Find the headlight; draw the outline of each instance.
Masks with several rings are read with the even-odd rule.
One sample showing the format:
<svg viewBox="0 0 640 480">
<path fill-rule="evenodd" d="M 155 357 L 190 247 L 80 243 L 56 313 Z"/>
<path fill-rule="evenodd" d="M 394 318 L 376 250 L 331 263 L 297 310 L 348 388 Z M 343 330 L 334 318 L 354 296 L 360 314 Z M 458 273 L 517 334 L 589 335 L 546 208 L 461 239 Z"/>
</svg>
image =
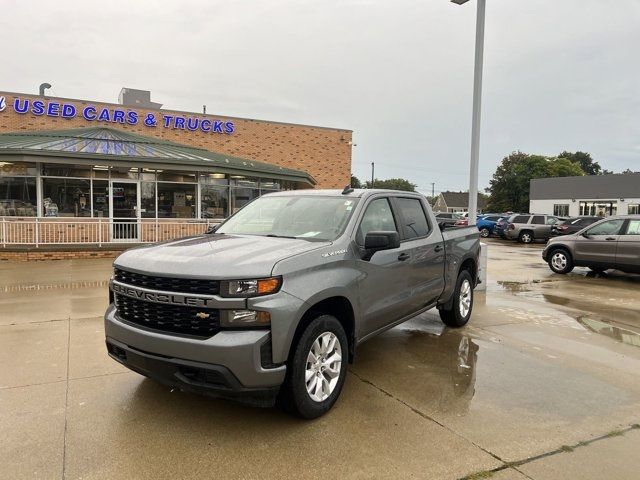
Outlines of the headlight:
<svg viewBox="0 0 640 480">
<path fill-rule="evenodd" d="M 260 327 L 268 327 L 270 324 L 270 316 L 269 312 L 248 310 L 227 310 L 225 311 L 221 311 L 220 322 L 221 327 L 226 328 Z"/>
<path fill-rule="evenodd" d="M 221 295 L 225 297 L 251 297 L 271 294 L 276 292 L 280 289 L 281 283 L 281 277 L 269 277 L 271 278 L 257 279 L 234 280 L 221 282 Z"/>
</svg>

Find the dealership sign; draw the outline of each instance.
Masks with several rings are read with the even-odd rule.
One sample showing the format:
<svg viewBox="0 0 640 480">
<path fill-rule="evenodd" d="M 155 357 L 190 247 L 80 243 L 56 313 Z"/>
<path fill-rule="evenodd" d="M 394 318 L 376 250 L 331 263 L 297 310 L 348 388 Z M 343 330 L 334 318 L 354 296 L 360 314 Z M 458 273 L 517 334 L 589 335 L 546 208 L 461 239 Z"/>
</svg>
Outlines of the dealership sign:
<svg viewBox="0 0 640 480">
<path fill-rule="evenodd" d="M 136 110 L 118 108 L 102 107 L 88 105 L 79 110 L 74 104 L 43 100 L 31 100 L 27 98 L 15 97 L 11 107 L 16 113 L 24 115 L 58 117 L 69 119 L 79 118 L 89 122 L 117 123 L 131 125 L 136 125 L 140 124 L 150 128 L 157 127 L 176 130 L 201 131 L 206 133 L 223 134 L 229 135 L 235 133 L 235 126 L 233 122 L 190 116 L 184 116 L 176 114 L 171 115 L 158 112 L 150 112 L 140 115 Z M 0 113 L 7 107 L 5 97 L 0 96 Z"/>
</svg>

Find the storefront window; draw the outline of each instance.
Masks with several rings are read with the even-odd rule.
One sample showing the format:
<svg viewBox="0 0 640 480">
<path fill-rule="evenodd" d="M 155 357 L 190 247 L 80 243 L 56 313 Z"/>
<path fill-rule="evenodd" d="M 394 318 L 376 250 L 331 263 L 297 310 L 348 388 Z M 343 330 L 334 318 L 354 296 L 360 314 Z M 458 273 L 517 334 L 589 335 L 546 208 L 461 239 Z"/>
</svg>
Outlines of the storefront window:
<svg viewBox="0 0 640 480">
<path fill-rule="evenodd" d="M 88 166 L 80 165 L 48 164 L 43 164 L 42 174 L 45 176 L 66 177 L 86 178 L 90 178 L 91 176 L 92 167 Z"/>
<path fill-rule="evenodd" d="M 94 180 L 93 183 L 93 217 L 104 218 L 109 218 L 109 190 L 108 181 Z"/>
<path fill-rule="evenodd" d="M 195 218 L 196 210 L 196 184 L 164 183 L 157 183 L 158 207 L 158 218 Z"/>
<path fill-rule="evenodd" d="M 158 181 L 176 182 L 183 183 L 196 183 L 196 174 L 193 172 L 167 171 L 158 170 L 157 175 Z"/>
<path fill-rule="evenodd" d="M 90 180 L 59 178 L 43 178 L 43 215 L 49 217 L 86 217 L 91 216 L 90 197 Z"/>
<path fill-rule="evenodd" d="M 559 216 L 565 216 L 563 217 L 569 216 L 569 204 L 554 204 L 554 215 Z"/>
<path fill-rule="evenodd" d="M 226 218 L 229 214 L 228 205 L 229 191 L 228 187 L 224 186 L 210 185 L 206 184 L 201 186 L 200 190 L 201 194 L 201 199 L 202 219 L 221 219 Z"/>
<path fill-rule="evenodd" d="M 256 198 L 260 197 L 260 192 L 258 188 L 236 188 L 231 188 L 231 197 L 233 208 L 232 214 L 234 213 Z"/>
<path fill-rule="evenodd" d="M 6 162 L 2 161 L 4 162 L 0 162 L 0 177 L 23 176 L 35 176 L 37 172 L 36 165 L 35 163 L 19 162 Z"/>
<path fill-rule="evenodd" d="M 601 201 L 591 202 L 585 201 L 579 203 L 580 209 L 580 216 L 594 216 L 605 217 L 617 214 L 617 202 L 607 201 Z"/>
<path fill-rule="evenodd" d="M 628 207 L 628 214 L 632 215 L 633 214 L 640 214 L 640 204 L 630 204 Z"/>
<path fill-rule="evenodd" d="M 139 168 L 115 167 L 111 167 L 111 179 L 128 179 L 137 180 L 139 175 Z"/>
<path fill-rule="evenodd" d="M 36 179 L 33 177 L 10 177 L 0 176 L 0 216 L 24 216 L 29 217 L 36 216 L 37 207 L 36 186 Z"/>
<path fill-rule="evenodd" d="M 141 201 L 141 212 L 140 214 L 142 218 L 156 218 L 156 182 L 146 182 L 144 181 L 140 183 Z"/>
<path fill-rule="evenodd" d="M 276 191 L 282 190 L 281 189 L 281 184 L 279 180 L 271 179 L 264 179 L 264 178 L 260 180 L 260 186 L 261 190 Z"/>
<path fill-rule="evenodd" d="M 108 179 L 109 177 L 109 167 L 107 166 L 103 166 L 97 165 L 92 168 L 93 178 Z"/>
</svg>

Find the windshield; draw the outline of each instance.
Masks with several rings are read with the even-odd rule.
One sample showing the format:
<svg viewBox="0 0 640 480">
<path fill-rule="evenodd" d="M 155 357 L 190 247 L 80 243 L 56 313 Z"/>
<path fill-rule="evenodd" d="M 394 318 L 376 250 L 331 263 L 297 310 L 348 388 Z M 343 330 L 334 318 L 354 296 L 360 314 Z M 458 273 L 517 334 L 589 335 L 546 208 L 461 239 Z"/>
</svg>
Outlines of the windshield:
<svg viewBox="0 0 640 480">
<path fill-rule="evenodd" d="M 239 211 L 217 229 L 216 233 L 270 236 L 298 238 L 321 241 L 333 241 L 342 233 L 350 218 L 358 199 L 339 197 L 309 196 L 290 195 L 292 196 L 271 196 L 260 197 Z"/>
</svg>

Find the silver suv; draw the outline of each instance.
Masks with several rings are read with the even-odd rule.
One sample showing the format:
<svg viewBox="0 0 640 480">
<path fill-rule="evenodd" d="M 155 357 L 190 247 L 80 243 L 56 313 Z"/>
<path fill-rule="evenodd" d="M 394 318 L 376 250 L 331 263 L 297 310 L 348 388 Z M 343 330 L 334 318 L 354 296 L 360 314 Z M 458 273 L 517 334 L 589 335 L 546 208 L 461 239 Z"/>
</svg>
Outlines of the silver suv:
<svg viewBox="0 0 640 480">
<path fill-rule="evenodd" d="M 532 214 L 515 214 L 510 217 L 506 228 L 503 233 L 507 239 L 518 240 L 519 242 L 528 244 L 538 240 L 542 240 L 547 241 L 551 236 L 551 227 L 560 221 L 558 217 L 550 215 Z"/>
</svg>

